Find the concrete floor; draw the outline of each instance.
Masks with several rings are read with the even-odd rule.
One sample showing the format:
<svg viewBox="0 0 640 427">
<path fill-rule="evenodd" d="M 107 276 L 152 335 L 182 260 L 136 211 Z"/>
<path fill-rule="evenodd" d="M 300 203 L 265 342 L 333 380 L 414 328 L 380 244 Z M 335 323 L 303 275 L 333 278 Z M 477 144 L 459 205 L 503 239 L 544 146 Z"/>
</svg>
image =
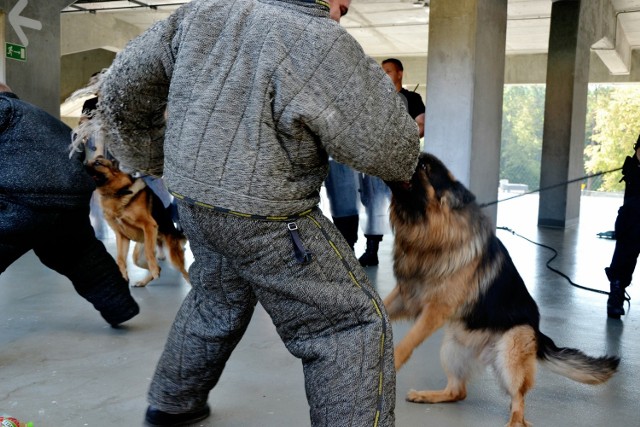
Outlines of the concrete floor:
<svg viewBox="0 0 640 427">
<path fill-rule="evenodd" d="M 85 300 L 76 295 L 67 279 L 43 267 L 32 253 L 27 254 L 0 276 L 0 411 L 34 423 L 35 427 L 101 427 L 142 425 L 147 388 L 173 318 L 189 287 L 170 266 L 166 266 L 160 279 L 143 288 L 131 289 L 141 308 L 141 314 L 119 329 L 111 329 Z M 619 373 L 607 384 L 597 387 L 578 384 L 540 368 L 535 389 L 527 395 L 527 419 L 536 426 L 640 426 L 640 309 L 633 308 L 620 322 L 606 319 L 606 296 L 576 288 L 544 266 L 553 253 L 505 231 L 498 231 L 538 304 L 542 315 L 542 330 L 562 346 L 577 347 L 592 355 L 615 354 L 622 357 Z M 223 427 L 259 427 L 309 426 L 301 364 L 286 351 L 266 313 L 259 307 L 247 332 L 229 362 L 218 386 L 210 393 L 211 417 L 195 425 Z M 612 229 L 620 198 L 583 197 L 580 226 L 566 230 L 537 229 L 537 197 L 528 196 L 500 204 L 497 225 L 511 227 L 515 232 L 558 249 L 559 256 L 552 264 L 583 286 L 608 290 L 604 271 L 613 253 L 614 241 L 597 238 L 595 233 Z M 502 426 L 508 421 L 509 401 L 488 371 L 470 383 L 467 400 L 453 404 L 419 405 L 403 400 L 408 389 L 442 388 L 447 383 L 439 362 L 440 332 L 425 342 L 397 375 L 397 427 L 439 426 Z M 391 237 L 387 237 L 381 247 L 381 266 L 367 270 L 383 297 L 394 285 L 391 263 Z M 396 340 L 403 336 L 409 325 L 400 323 L 393 326 Z M 640 284 L 629 288 L 633 305 L 640 300 Z M 132 282 L 144 273 L 132 266 Z M 105 240 L 110 251 L 115 254 L 114 239 Z M 363 253 L 364 238 L 358 242 L 356 254 Z"/>
</svg>

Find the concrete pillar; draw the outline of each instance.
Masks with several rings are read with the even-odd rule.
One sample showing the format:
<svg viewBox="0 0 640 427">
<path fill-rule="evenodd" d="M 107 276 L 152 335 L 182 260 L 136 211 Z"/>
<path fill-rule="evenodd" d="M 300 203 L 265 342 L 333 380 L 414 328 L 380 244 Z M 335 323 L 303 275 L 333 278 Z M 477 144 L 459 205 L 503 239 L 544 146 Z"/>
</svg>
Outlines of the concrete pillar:
<svg viewBox="0 0 640 427">
<path fill-rule="evenodd" d="M 553 3 L 552 9 L 547 68 L 547 75 L 541 168 L 541 188 L 553 186 L 581 176 L 583 172 L 583 157 L 590 53 L 589 46 L 589 38 L 581 23 L 581 0 L 560 0 Z M 580 202 L 580 191 L 579 182 L 540 192 L 538 225 L 542 226 L 563 228 L 577 224 L 579 218 Z"/>
<path fill-rule="evenodd" d="M 0 33 L 1 43 L 4 53 L 0 62 L 0 78 L 4 80 L 20 98 L 37 105 L 56 117 L 60 116 L 60 11 L 71 4 L 73 0 L 0 0 Z"/>
<path fill-rule="evenodd" d="M 496 201 L 499 182 L 499 170 L 507 13 L 507 0 L 431 0 L 430 5 L 426 108 L 425 139 L 425 150 L 438 156 L 451 170 L 453 174 L 475 194 L 479 203 Z M 493 205 L 485 210 L 495 223 L 497 208 Z"/>
</svg>

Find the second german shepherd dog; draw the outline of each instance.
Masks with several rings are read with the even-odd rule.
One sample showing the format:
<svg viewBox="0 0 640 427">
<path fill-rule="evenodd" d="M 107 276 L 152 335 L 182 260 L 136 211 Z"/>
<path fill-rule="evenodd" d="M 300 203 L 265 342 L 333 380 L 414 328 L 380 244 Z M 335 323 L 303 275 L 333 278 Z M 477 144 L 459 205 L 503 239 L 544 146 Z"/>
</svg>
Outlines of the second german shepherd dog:
<svg viewBox="0 0 640 427">
<path fill-rule="evenodd" d="M 414 321 L 408 333 L 395 347 L 395 366 L 397 371 L 409 359 L 414 349 L 439 328 L 445 327 L 441 353 L 441 363 L 448 379 L 446 389 L 437 391 L 409 391 L 407 401 L 423 403 L 451 402 L 466 399 L 466 382 L 476 366 L 492 366 L 501 385 L 511 397 L 511 414 L 508 427 L 522 427 L 531 425 L 524 419 L 524 396 L 534 385 L 537 362 L 541 362 L 554 372 L 581 383 L 598 384 L 607 381 L 617 370 L 620 358 L 609 356 L 593 358 L 576 349 L 559 347 L 539 329 L 539 311 L 507 251 L 495 234 L 493 226 L 476 203 L 474 195 L 455 179 L 442 162 L 431 154 L 422 153 L 411 181 L 405 183 L 389 182 L 392 192 L 390 218 L 395 234 L 394 253 L 394 273 L 398 283 L 384 301 L 391 320 L 409 319 Z"/>
<path fill-rule="evenodd" d="M 86 168 L 95 181 L 105 219 L 116 234 L 117 263 L 124 278 L 128 281 L 127 263 L 130 241 L 135 241 L 133 260 L 137 266 L 149 270 L 149 274 L 134 286 L 146 286 L 150 281 L 159 277 L 160 271 L 156 255 L 156 245 L 161 251 L 166 245 L 172 263 L 189 283 L 189 277 L 185 267 L 184 248 L 187 240 L 184 234 L 177 230 L 168 211 L 159 199 L 141 178 L 135 178 L 119 169 L 118 162 L 109 160 L 102 156 L 98 156 L 87 163 Z"/>
</svg>

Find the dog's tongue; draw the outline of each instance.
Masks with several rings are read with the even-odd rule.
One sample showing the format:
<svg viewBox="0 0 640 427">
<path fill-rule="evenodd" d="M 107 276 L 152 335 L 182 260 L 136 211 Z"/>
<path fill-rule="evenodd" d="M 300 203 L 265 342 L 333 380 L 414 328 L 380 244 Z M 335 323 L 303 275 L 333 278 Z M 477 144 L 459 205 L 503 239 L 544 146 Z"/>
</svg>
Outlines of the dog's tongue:
<svg viewBox="0 0 640 427">
<path fill-rule="evenodd" d="M 404 190 L 410 190 L 411 188 L 411 182 L 409 181 L 403 181 L 405 182 L 401 182 L 400 185 Z"/>
</svg>

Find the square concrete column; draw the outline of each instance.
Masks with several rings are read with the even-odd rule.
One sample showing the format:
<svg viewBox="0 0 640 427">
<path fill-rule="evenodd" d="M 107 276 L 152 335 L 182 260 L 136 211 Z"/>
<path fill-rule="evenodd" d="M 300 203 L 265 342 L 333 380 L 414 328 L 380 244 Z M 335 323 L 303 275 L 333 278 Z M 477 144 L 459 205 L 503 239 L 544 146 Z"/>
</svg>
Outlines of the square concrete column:
<svg viewBox="0 0 640 427">
<path fill-rule="evenodd" d="M 507 13 L 507 0 L 432 0 L 430 4 L 425 131 L 425 150 L 437 156 L 449 167 L 453 174 L 475 194 L 480 204 L 496 201 L 499 181 L 499 171 Z M 497 208 L 495 204 L 485 209 L 495 224 Z"/>
<path fill-rule="evenodd" d="M 73 0 L 0 0 L 0 44 L 5 51 L 0 62 L 0 76 L 21 99 L 37 105 L 56 117 L 60 117 L 60 11 L 74 2 Z"/>
<path fill-rule="evenodd" d="M 553 2 L 552 9 L 548 56 L 542 153 L 540 188 L 553 187 L 583 175 L 583 160 L 590 51 L 587 32 L 581 24 L 581 2 L 577 0 L 562 0 Z M 580 202 L 580 191 L 579 182 L 541 191 L 539 202 L 538 225 L 542 226 L 563 228 L 576 224 L 579 218 Z"/>
</svg>

